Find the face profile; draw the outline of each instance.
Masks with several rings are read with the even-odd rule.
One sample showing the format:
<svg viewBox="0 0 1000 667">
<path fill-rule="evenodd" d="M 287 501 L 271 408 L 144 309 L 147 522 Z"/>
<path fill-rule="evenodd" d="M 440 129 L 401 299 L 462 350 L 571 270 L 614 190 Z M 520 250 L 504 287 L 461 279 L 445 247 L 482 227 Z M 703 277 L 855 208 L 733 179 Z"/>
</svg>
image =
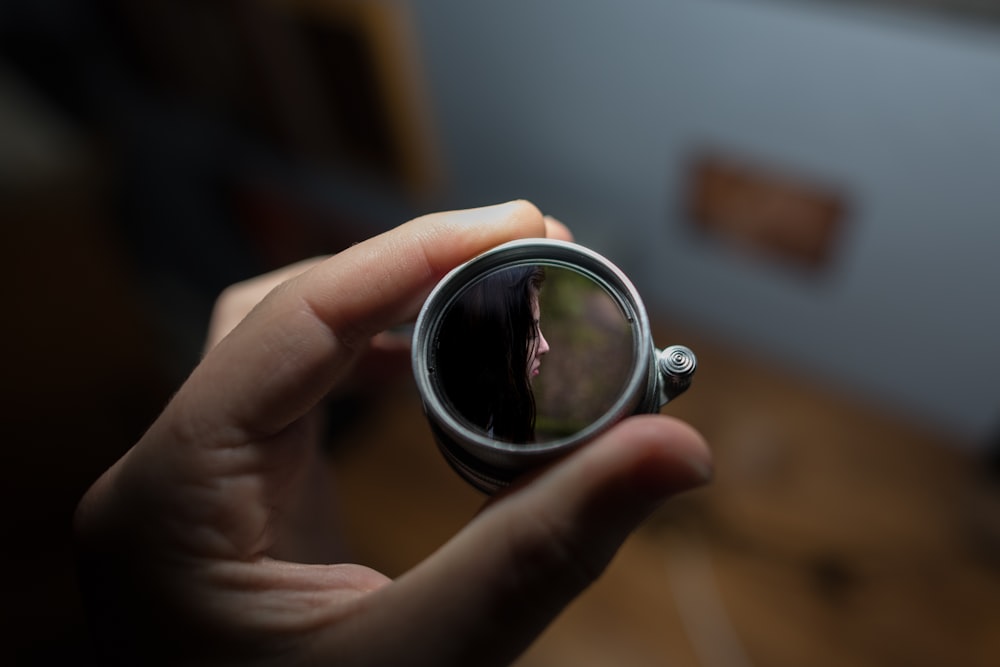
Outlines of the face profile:
<svg viewBox="0 0 1000 667">
<path fill-rule="evenodd" d="M 551 349 L 541 330 L 539 297 L 546 272 L 539 266 L 530 265 L 506 268 L 487 275 L 466 289 L 453 303 L 440 328 L 437 339 L 438 354 L 437 375 L 445 394 L 459 415 L 478 429 L 495 439 L 518 443 L 534 441 L 536 408 L 532 382 L 542 371 L 542 359 Z"/>
<path fill-rule="evenodd" d="M 541 361 L 541 357 L 549 352 L 549 345 L 541 330 L 540 315 L 540 309 L 537 293 L 532 297 L 532 313 L 534 326 L 531 334 L 527 342 L 529 352 L 528 359 L 528 367 L 527 371 L 529 380 L 533 380 L 540 373 Z"/>
</svg>

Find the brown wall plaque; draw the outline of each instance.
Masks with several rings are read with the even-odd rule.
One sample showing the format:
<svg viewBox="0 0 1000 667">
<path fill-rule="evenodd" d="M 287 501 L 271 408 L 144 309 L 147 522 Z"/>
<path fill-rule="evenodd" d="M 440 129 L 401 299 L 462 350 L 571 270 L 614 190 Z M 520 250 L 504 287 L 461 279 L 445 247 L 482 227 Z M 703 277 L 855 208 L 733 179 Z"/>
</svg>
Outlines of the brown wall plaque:
<svg viewBox="0 0 1000 667">
<path fill-rule="evenodd" d="M 720 157 L 714 154 L 702 154 L 693 160 L 690 166 L 685 202 L 689 218 L 698 229 L 739 247 L 771 257 L 811 268 L 825 267 L 831 260 L 833 249 L 845 216 L 846 206 L 843 196 L 835 190 L 795 174 L 756 166 L 744 161 Z"/>
</svg>

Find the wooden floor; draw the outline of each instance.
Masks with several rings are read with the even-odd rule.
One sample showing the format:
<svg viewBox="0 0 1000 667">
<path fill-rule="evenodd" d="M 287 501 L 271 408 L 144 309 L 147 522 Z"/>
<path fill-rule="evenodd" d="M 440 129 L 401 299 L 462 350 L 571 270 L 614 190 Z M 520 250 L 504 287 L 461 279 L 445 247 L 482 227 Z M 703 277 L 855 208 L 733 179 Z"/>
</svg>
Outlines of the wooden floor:
<svg viewBox="0 0 1000 667">
<path fill-rule="evenodd" d="M 675 500 L 654 516 L 626 544 L 603 578 L 579 599 L 520 660 L 520 667 L 647 667 L 663 665 L 682 667 L 986 666 L 1000 664 L 1000 483 L 984 481 L 978 467 L 945 439 L 788 373 L 781 373 L 698 335 L 659 332 L 656 339 L 689 344 L 699 355 L 699 368 L 693 389 L 666 410 L 691 422 L 706 435 L 716 455 L 716 479 L 711 486 Z M 456 532 L 478 510 L 483 497 L 465 486 L 441 460 L 431 440 L 411 385 L 394 387 L 343 436 L 352 444 L 335 449 L 332 462 L 349 543 L 357 559 L 395 576 L 418 562 Z"/>
</svg>

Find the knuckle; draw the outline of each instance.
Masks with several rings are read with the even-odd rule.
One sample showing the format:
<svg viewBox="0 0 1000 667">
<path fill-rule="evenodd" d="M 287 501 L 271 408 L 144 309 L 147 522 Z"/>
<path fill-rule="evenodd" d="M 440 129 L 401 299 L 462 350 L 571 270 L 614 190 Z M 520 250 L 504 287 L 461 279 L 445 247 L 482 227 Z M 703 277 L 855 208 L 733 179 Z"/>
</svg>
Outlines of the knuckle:
<svg viewBox="0 0 1000 667">
<path fill-rule="evenodd" d="M 580 532 L 542 511 L 520 514 L 518 528 L 511 531 L 511 561 L 514 565 L 516 586 L 528 590 L 543 586 L 560 590 L 570 595 L 583 590 L 599 578 L 606 568 L 610 558 L 594 545 Z"/>
</svg>

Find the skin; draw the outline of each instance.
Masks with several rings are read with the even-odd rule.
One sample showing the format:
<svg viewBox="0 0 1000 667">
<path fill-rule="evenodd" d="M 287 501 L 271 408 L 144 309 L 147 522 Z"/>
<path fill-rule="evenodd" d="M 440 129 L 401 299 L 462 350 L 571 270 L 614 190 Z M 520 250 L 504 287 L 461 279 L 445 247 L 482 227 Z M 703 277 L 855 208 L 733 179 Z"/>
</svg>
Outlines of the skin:
<svg viewBox="0 0 1000 667">
<path fill-rule="evenodd" d="M 125 664 L 382 665 L 503 665 L 513 661 L 573 598 L 598 577 L 629 533 L 666 498 L 707 481 L 711 457 L 701 437 L 685 423 L 659 415 L 629 418 L 590 444 L 488 503 L 472 522 L 425 561 L 394 581 L 364 566 L 332 560 L 330 544 L 312 544 L 332 530 L 316 530 L 319 506 L 309 504 L 321 469 L 314 409 L 327 395 L 362 384 L 405 361 L 405 348 L 378 332 L 413 318 L 432 286 L 451 268 L 494 245 L 517 238 L 547 235 L 568 239 L 568 230 L 524 201 L 422 217 L 323 261 L 301 264 L 231 289 L 220 300 L 205 357 L 142 439 L 92 486 L 79 505 L 76 518 L 82 584 L 99 592 L 87 600 L 97 633 Z M 300 524 L 300 506 L 313 511 Z"/>
<path fill-rule="evenodd" d="M 528 363 L 528 377 L 532 380 L 540 373 L 541 357 L 549 352 L 550 348 L 548 343 L 544 336 L 539 323 L 540 313 L 539 302 L 537 296 L 532 301 L 532 315 L 536 324 L 537 338 L 529 341 L 531 352 Z"/>
</svg>

